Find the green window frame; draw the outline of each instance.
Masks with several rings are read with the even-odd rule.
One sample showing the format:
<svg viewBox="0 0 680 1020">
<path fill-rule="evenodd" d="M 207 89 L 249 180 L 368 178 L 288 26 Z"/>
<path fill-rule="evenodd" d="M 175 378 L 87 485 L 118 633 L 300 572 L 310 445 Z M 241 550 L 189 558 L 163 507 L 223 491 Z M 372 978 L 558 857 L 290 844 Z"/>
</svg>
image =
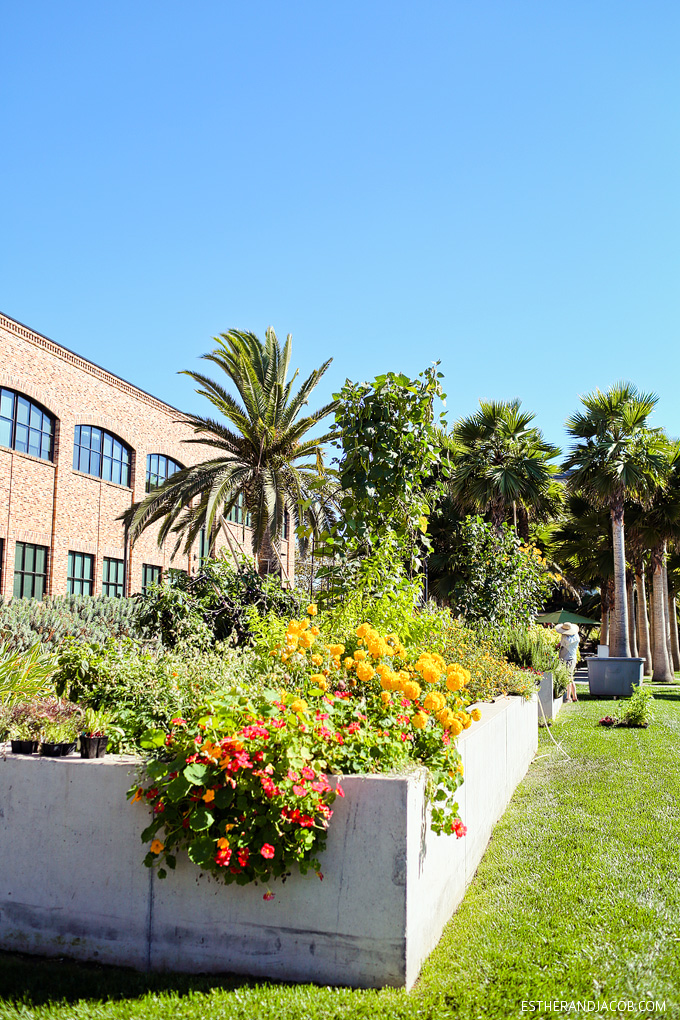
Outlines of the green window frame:
<svg viewBox="0 0 680 1020">
<path fill-rule="evenodd" d="M 162 567 L 148 564 L 143 564 L 142 573 L 142 593 L 146 595 L 148 587 L 152 584 L 160 584 L 162 577 Z"/>
<path fill-rule="evenodd" d="M 19 598 L 34 598 L 42 600 L 46 592 L 47 580 L 48 548 L 30 543 L 17 542 L 15 548 L 15 562 L 13 592 L 13 596 Z"/>
<path fill-rule="evenodd" d="M 103 561 L 102 582 L 102 594 L 109 597 L 123 597 L 124 560 L 108 557 L 104 557 Z"/>
<path fill-rule="evenodd" d="M 93 592 L 94 570 L 94 556 L 69 550 L 68 557 L 67 586 L 67 593 L 73 595 L 86 595 L 91 596 Z"/>
</svg>

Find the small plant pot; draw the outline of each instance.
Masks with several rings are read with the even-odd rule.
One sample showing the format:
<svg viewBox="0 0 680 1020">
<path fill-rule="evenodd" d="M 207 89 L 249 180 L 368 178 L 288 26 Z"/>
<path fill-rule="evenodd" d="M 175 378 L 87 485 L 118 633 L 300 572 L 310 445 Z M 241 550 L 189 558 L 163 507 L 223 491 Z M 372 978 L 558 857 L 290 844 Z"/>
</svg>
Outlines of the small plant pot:
<svg viewBox="0 0 680 1020">
<path fill-rule="evenodd" d="M 76 747 L 76 742 L 58 743 L 49 743 L 43 742 L 40 748 L 40 755 L 46 757 L 60 757 L 67 756 L 75 751 Z"/>
<path fill-rule="evenodd" d="M 81 758 L 85 759 L 104 758 L 107 748 L 108 738 L 106 735 L 100 736 L 88 736 L 82 735 L 80 738 L 80 752 Z"/>
<path fill-rule="evenodd" d="M 11 739 L 11 750 L 13 754 L 29 755 L 37 752 L 39 744 L 38 740 L 29 740 Z"/>
</svg>

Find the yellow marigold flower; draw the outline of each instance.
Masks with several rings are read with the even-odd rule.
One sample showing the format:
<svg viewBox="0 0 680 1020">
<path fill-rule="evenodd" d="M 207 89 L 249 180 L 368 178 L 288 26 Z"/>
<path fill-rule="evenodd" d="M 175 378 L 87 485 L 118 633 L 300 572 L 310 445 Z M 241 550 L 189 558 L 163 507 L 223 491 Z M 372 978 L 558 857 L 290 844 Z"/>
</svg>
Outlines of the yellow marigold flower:
<svg viewBox="0 0 680 1020">
<path fill-rule="evenodd" d="M 215 791 L 211 789 L 208 789 L 202 798 L 205 803 L 211 803 L 215 798 Z"/>
<path fill-rule="evenodd" d="M 342 655 L 345 649 L 345 646 L 341 644 L 334 644 L 327 647 L 332 657 L 338 657 Z"/>
<path fill-rule="evenodd" d="M 325 677 L 322 678 L 322 679 L 318 681 L 318 686 L 322 691 L 326 692 L 328 688 L 328 683 Z"/>
<path fill-rule="evenodd" d="M 397 675 L 402 682 L 407 682 L 412 678 L 409 672 L 405 670 L 400 670 Z"/>
<path fill-rule="evenodd" d="M 323 664 L 323 656 L 319 654 L 313 654 L 311 657 L 311 662 L 315 665 L 319 666 Z"/>
<path fill-rule="evenodd" d="M 296 699 L 291 703 L 290 708 L 293 712 L 297 714 L 301 714 L 307 711 L 308 707 L 307 702 L 302 699 Z"/>
<path fill-rule="evenodd" d="M 355 661 L 360 662 L 365 660 L 367 656 L 367 652 L 363 650 L 358 650 L 353 653 L 353 657 Z"/>
<path fill-rule="evenodd" d="M 311 648 L 314 643 L 314 636 L 310 633 L 303 633 L 300 638 L 300 643 L 305 650 Z"/>
<path fill-rule="evenodd" d="M 446 698 L 441 692 L 431 691 L 426 696 L 424 700 L 424 708 L 430 711 L 439 712 L 446 706 Z"/>
<path fill-rule="evenodd" d="M 358 662 L 356 669 L 357 678 L 363 682 L 369 681 L 375 674 L 375 672 L 371 666 L 366 663 Z"/>
<path fill-rule="evenodd" d="M 389 668 L 386 664 L 380 663 L 375 667 L 375 671 L 381 678 L 391 672 Z"/>
<path fill-rule="evenodd" d="M 463 726 L 460 721 L 456 719 L 452 719 L 451 723 L 449 727 L 451 732 L 454 736 L 458 736 L 462 732 Z"/>
<path fill-rule="evenodd" d="M 346 670 L 350 670 L 354 668 L 355 664 L 354 659 L 348 656 L 344 660 L 344 666 Z"/>
<path fill-rule="evenodd" d="M 361 639 L 365 637 L 365 635 L 371 631 L 371 627 L 369 623 L 364 623 L 356 628 L 356 632 L 357 637 Z"/>
<path fill-rule="evenodd" d="M 316 626 L 312 626 L 310 629 L 310 633 L 312 633 L 316 638 L 320 633 L 320 629 Z"/>
<path fill-rule="evenodd" d="M 462 679 L 458 673 L 450 673 L 447 677 L 446 684 L 447 688 L 451 691 L 457 691 L 461 689 L 463 685 Z"/>
<path fill-rule="evenodd" d="M 391 703 L 391 696 L 386 689 L 381 692 L 381 700 L 384 707 Z"/>
<path fill-rule="evenodd" d="M 404 694 L 404 696 L 410 700 L 415 700 L 421 695 L 421 687 L 416 681 L 410 681 L 403 684 L 402 690 Z"/>
<path fill-rule="evenodd" d="M 479 709 L 475 708 L 470 713 L 471 717 L 475 722 L 480 720 L 481 718 L 481 712 Z"/>
<path fill-rule="evenodd" d="M 318 612 L 318 608 L 316 604 L 310 604 L 307 608 L 307 612 L 309 616 L 316 616 Z"/>
<path fill-rule="evenodd" d="M 418 729 L 422 729 L 426 726 L 427 722 L 427 714 L 420 712 L 418 712 L 411 717 L 411 723 L 413 727 Z"/>
<path fill-rule="evenodd" d="M 316 673 L 310 676 L 310 682 L 319 686 L 321 683 L 325 683 L 325 678 L 323 674 Z"/>
<path fill-rule="evenodd" d="M 154 839 L 150 846 L 150 852 L 157 855 L 161 853 L 164 849 L 164 845 L 159 839 Z"/>
</svg>

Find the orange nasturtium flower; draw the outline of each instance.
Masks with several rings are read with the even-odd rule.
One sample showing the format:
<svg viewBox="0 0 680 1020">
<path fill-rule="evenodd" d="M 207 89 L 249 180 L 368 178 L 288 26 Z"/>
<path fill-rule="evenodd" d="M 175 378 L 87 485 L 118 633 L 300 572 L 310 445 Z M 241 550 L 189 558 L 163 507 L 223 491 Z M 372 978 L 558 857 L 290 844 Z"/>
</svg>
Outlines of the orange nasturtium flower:
<svg viewBox="0 0 680 1020">
<path fill-rule="evenodd" d="M 215 791 L 212 789 L 208 789 L 202 798 L 205 803 L 211 803 L 215 798 Z"/>
<path fill-rule="evenodd" d="M 143 798 L 144 792 L 142 788 L 138 787 L 134 795 L 131 800 L 131 803 L 135 803 Z"/>
<path fill-rule="evenodd" d="M 150 852 L 157 855 L 161 853 L 164 848 L 164 844 L 158 839 L 154 839 L 150 847 Z"/>
</svg>

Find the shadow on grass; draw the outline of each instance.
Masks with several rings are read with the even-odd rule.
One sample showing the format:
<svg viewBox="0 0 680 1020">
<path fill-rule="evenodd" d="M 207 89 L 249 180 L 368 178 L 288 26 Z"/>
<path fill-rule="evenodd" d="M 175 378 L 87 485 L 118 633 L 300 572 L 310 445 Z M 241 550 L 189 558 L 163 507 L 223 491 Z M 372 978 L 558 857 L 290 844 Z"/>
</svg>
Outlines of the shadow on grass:
<svg viewBox="0 0 680 1020">
<path fill-rule="evenodd" d="M 98 1002 L 140 998 L 148 994 L 168 993 L 179 996 L 186 996 L 197 993 L 208 993 L 213 989 L 229 991 L 245 986 L 256 986 L 256 980 L 232 974 L 190 975 L 139 972 L 131 969 L 60 959 L 46 958 L 13 953 L 0 952 L 0 1000 L 21 1003 L 31 1006 L 92 1000 Z M 267 981 L 267 985 L 278 983 Z"/>
</svg>

